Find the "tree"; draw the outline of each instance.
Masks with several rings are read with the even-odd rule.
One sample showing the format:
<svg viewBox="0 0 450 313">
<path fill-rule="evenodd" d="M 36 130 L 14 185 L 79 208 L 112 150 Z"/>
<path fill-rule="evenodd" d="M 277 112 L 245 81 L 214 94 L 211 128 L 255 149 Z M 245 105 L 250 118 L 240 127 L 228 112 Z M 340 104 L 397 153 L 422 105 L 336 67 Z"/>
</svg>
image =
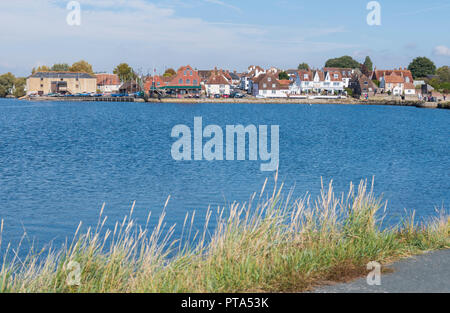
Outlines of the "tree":
<svg viewBox="0 0 450 313">
<path fill-rule="evenodd" d="M 51 69 L 51 71 L 58 72 L 66 72 L 70 70 L 70 66 L 67 64 L 65 63 L 61 63 L 63 64 L 54 64 Z"/>
<path fill-rule="evenodd" d="M 339 58 L 330 59 L 326 62 L 325 67 L 348 68 L 358 68 L 360 67 L 360 63 L 353 59 L 352 57 L 348 56 L 343 56 Z"/>
<path fill-rule="evenodd" d="M 34 74 L 38 72 L 49 72 L 50 70 L 50 68 L 44 65 L 41 66 L 37 67 L 39 68 L 33 68 L 32 70 L 32 74 Z"/>
<path fill-rule="evenodd" d="M 408 67 L 408 70 L 410 70 L 412 74 L 414 79 L 419 78 L 423 78 L 429 75 L 434 75 L 436 72 L 436 67 L 434 63 L 429 59 L 425 57 L 418 57 L 412 61 Z"/>
<path fill-rule="evenodd" d="M 170 69 L 167 69 L 163 75 L 165 77 L 172 77 L 176 75 L 176 71 L 172 68 L 168 68 Z"/>
<path fill-rule="evenodd" d="M 26 78 L 24 77 L 18 77 L 20 78 L 16 78 L 14 84 L 14 90 L 13 94 L 16 98 L 20 98 L 26 95 L 25 89 L 26 83 Z"/>
<path fill-rule="evenodd" d="M 443 66 L 436 70 L 436 75 L 438 75 L 440 80 L 443 82 L 450 82 L 450 67 L 448 66 Z"/>
<path fill-rule="evenodd" d="M 365 64 L 360 64 L 360 70 L 365 76 L 370 77 L 371 71 L 369 71 L 369 70 Z"/>
<path fill-rule="evenodd" d="M 11 73 L 10 72 L 0 76 L 0 97 L 2 98 L 7 96 L 8 95 L 12 94 L 13 86 L 14 88 L 15 76 Z"/>
<path fill-rule="evenodd" d="M 306 63 L 301 63 L 300 65 L 299 63 L 298 70 L 309 70 L 310 68 L 308 64 Z"/>
<path fill-rule="evenodd" d="M 126 63 L 121 63 L 114 69 L 113 73 L 119 76 L 119 77 L 122 82 L 126 82 L 134 80 L 137 77 L 133 69 Z"/>
<path fill-rule="evenodd" d="M 279 73 L 279 79 L 282 80 L 289 80 L 290 78 L 288 74 L 286 73 L 288 72 L 283 71 Z"/>
<path fill-rule="evenodd" d="M 366 56 L 364 63 L 363 63 L 366 68 L 369 72 L 372 72 L 373 70 L 373 63 L 370 57 L 368 56 Z"/>
<path fill-rule="evenodd" d="M 83 60 L 80 61 L 75 63 L 69 68 L 69 71 L 74 72 L 79 72 L 91 74 L 94 74 L 92 66 L 87 62 Z"/>
</svg>

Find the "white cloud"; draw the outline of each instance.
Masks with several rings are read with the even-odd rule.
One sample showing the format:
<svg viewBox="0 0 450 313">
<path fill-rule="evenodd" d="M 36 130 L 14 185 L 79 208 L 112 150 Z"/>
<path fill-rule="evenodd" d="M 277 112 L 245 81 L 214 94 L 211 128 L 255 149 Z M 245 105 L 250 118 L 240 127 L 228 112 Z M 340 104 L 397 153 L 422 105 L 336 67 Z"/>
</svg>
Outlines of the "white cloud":
<svg viewBox="0 0 450 313">
<path fill-rule="evenodd" d="M 229 8 L 239 13 L 242 13 L 242 11 L 239 7 L 229 4 L 224 1 L 218 0 L 204 0 L 204 2 L 215 4 L 225 7 Z"/>
<path fill-rule="evenodd" d="M 441 45 L 434 48 L 433 53 L 438 56 L 445 56 L 450 57 L 450 48 L 449 48 L 445 46 Z"/>
<path fill-rule="evenodd" d="M 27 0 L 16 0 L 2 3 L 0 19 L 4 25 L 14 25 L 14 27 L 0 28 L 0 37 L 5 44 L 0 51 L 0 58 L 9 65 L 20 67 L 27 73 L 38 63 L 49 64 L 64 62 L 70 63 L 84 58 L 94 65 L 94 70 L 109 71 L 120 62 L 126 62 L 145 71 L 156 67 L 161 71 L 163 66 L 178 66 L 188 64 L 197 67 L 226 66 L 232 69 L 244 69 L 250 64 L 282 66 L 294 65 L 308 54 L 318 59 L 326 52 L 334 53 L 340 49 L 354 48 L 355 46 L 338 42 L 321 42 L 319 37 L 344 32 L 344 28 L 299 28 L 264 25 L 220 23 L 211 23 L 201 18 L 179 16 L 176 8 L 162 7 L 143 0 L 80 0 L 82 7 L 81 26 L 69 26 L 65 23 L 68 12 L 65 7 L 67 1 Z"/>
</svg>

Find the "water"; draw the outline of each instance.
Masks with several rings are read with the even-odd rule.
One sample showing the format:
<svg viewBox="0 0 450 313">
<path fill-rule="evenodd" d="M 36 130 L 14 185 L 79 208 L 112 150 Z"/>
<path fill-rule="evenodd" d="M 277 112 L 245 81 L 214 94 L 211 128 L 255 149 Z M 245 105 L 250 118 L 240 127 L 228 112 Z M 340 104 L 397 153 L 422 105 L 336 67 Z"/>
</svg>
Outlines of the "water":
<svg viewBox="0 0 450 313">
<path fill-rule="evenodd" d="M 406 209 L 417 210 L 417 216 L 424 218 L 435 214 L 435 208 L 449 207 L 450 197 L 450 112 L 446 110 L 427 110 L 403 107 L 281 104 L 167 104 L 68 102 L 24 102 L 0 99 L 0 218 L 6 220 L 3 241 L 17 243 L 26 230 L 28 241 L 34 240 L 38 246 L 52 241 L 57 245 L 72 235 L 80 220 L 89 225 L 96 225 L 101 204 L 106 201 L 105 213 L 111 221 L 121 220 L 129 211 L 132 203 L 136 199 L 135 216 L 144 224 L 149 210 L 156 216 L 161 212 L 167 197 L 172 195 L 167 210 L 167 223 L 182 225 L 186 212 L 197 211 L 201 217 L 209 206 L 227 205 L 234 200 L 246 201 L 253 192 L 259 191 L 266 177 L 274 174 L 260 172 L 260 162 L 175 162 L 169 153 L 174 140 L 170 136 L 172 128 L 178 124 L 193 125 L 194 116 L 202 116 L 204 125 L 215 124 L 223 126 L 230 124 L 280 125 L 280 178 L 290 187 L 295 187 L 295 195 L 304 195 L 307 190 L 317 196 L 322 176 L 325 182 L 333 179 L 337 192 L 347 191 L 349 183 L 375 177 L 375 192 L 388 200 L 388 220 L 394 224 Z M 198 218 L 199 227 L 204 219 Z"/>
</svg>

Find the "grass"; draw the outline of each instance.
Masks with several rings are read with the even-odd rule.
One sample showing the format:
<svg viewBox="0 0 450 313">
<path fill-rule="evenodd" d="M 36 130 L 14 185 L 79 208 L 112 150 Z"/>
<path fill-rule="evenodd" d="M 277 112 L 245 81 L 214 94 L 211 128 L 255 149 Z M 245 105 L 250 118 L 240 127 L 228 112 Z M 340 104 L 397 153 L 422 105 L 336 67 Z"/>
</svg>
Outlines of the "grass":
<svg viewBox="0 0 450 313">
<path fill-rule="evenodd" d="M 383 264 L 426 251 L 450 248 L 450 218 L 442 212 L 426 223 L 416 223 L 412 214 L 398 226 L 387 228 L 381 226 L 386 206 L 374 195 L 372 186 L 363 181 L 356 187 L 352 184 L 347 195 L 335 196 L 331 183 L 323 188 L 319 197 L 313 201 L 308 197 L 294 199 L 291 193 L 283 193 L 283 186 L 275 187 L 269 193 L 265 191 L 267 180 L 261 192 L 253 195 L 248 203 L 234 203 L 228 209 L 208 210 L 203 230 L 195 232 L 193 227 L 195 215 L 186 215 L 181 238 L 173 240 L 174 226 L 166 229 L 163 212 L 156 227 L 150 231 L 147 226 L 136 225 L 132 217 L 133 211 L 112 229 L 105 229 L 106 217 L 101 212 L 98 225 L 81 234 L 79 227 L 72 241 L 68 242 L 59 249 L 36 253 L 31 250 L 26 259 L 20 259 L 10 245 L 5 248 L 6 254 L 13 255 L 12 260 L 5 257 L 0 270 L 0 292 L 81 292 L 85 293 L 102 292 L 149 292 L 153 293 L 206 292 L 299 292 L 309 290 L 318 284 L 331 281 L 346 281 L 364 274 L 368 262 L 377 261 Z M 76 264 L 80 265 L 80 285 L 68 285 L 68 279 L 73 278 Z M 217 218 L 217 226 L 211 235 L 207 229 L 212 218 Z"/>
</svg>

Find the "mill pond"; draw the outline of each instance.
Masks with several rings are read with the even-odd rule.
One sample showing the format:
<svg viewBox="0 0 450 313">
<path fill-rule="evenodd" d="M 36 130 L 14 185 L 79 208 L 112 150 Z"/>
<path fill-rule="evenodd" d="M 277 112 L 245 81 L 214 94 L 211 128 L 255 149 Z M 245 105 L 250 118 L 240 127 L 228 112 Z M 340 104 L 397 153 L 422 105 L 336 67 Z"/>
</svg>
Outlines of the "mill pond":
<svg viewBox="0 0 450 313">
<path fill-rule="evenodd" d="M 247 202 L 252 193 L 260 191 L 266 177 L 273 178 L 274 173 L 260 171 L 261 161 L 176 161 L 170 153 L 175 140 L 170 134 L 175 125 L 186 125 L 194 130 L 194 117 L 202 117 L 205 123 L 217 125 L 223 129 L 228 125 L 279 125 L 279 179 L 285 183 L 287 193 L 292 187 L 294 195 L 301 196 L 309 192 L 313 198 L 318 195 L 322 179 L 326 183 L 333 179 L 336 192 L 346 192 L 351 181 L 358 183 L 361 179 L 374 180 L 375 193 L 388 201 L 385 222 L 392 226 L 408 211 L 415 210 L 419 219 L 434 215 L 436 209 L 449 208 L 450 198 L 450 114 L 448 110 L 429 110 L 405 107 L 342 105 L 207 103 L 203 104 L 155 103 L 51 102 L 34 102 L 0 99 L 0 218 L 4 220 L 3 241 L 18 244 L 26 231 L 25 242 L 34 242 L 39 246 L 52 242 L 57 246 L 73 235 L 80 221 L 87 225 L 96 225 L 102 204 L 106 203 L 105 214 L 111 224 L 126 215 L 135 200 L 134 216 L 144 225 L 149 211 L 156 217 L 161 213 L 167 198 L 171 196 L 166 211 L 168 224 L 177 224 L 175 235 L 181 230 L 186 212 L 197 212 L 199 227 L 203 225 L 207 207 L 227 206 L 234 201 Z"/>
</svg>

